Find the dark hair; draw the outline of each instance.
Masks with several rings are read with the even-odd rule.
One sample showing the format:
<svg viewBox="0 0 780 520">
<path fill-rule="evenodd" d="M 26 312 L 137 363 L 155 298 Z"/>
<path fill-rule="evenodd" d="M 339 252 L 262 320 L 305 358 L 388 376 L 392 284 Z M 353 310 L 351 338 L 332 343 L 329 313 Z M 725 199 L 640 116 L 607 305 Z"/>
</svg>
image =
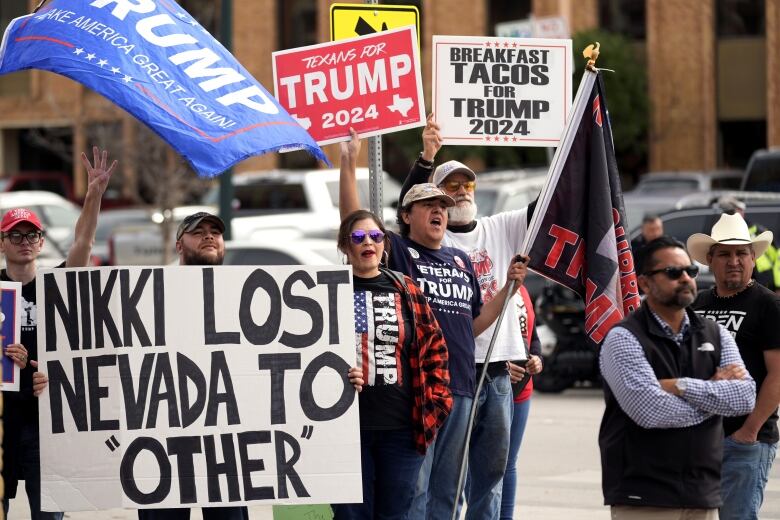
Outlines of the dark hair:
<svg viewBox="0 0 780 520">
<path fill-rule="evenodd" d="M 660 217 L 656 214 L 648 214 L 643 217 L 642 224 L 645 224 L 653 222 L 656 220 L 660 220 Z"/>
<path fill-rule="evenodd" d="M 403 207 L 398 206 L 397 213 L 396 221 L 399 227 L 399 231 L 400 235 L 404 237 L 408 237 L 410 232 L 410 225 L 404 221 L 402 217 L 403 213 L 408 213 L 413 203 Z"/>
<path fill-rule="evenodd" d="M 635 260 L 636 273 L 640 275 L 650 271 L 656 264 L 654 257 L 656 252 L 664 249 L 675 248 L 679 248 L 687 252 L 684 244 L 674 238 L 667 235 L 663 235 L 651 241 L 638 250 Z"/>
<path fill-rule="evenodd" d="M 337 248 L 346 255 L 349 246 L 351 230 L 355 223 L 361 220 L 370 219 L 376 224 L 378 229 L 385 233 L 385 237 L 383 243 L 385 250 L 389 255 L 390 246 L 387 232 L 383 223 L 378 217 L 368 210 L 363 209 L 359 209 L 347 215 L 342 221 L 339 228 L 337 240 Z"/>
</svg>

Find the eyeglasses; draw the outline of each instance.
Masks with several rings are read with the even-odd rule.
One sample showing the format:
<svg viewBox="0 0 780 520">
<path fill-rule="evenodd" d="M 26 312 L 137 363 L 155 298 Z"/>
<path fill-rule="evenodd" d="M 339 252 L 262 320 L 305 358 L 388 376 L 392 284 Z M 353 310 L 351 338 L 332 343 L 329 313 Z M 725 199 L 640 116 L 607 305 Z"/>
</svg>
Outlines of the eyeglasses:
<svg viewBox="0 0 780 520">
<path fill-rule="evenodd" d="M 445 190 L 449 192 L 456 192 L 462 187 L 468 192 L 473 192 L 476 185 L 476 181 L 462 181 L 464 182 L 456 181 L 446 181 L 441 184 L 441 186 L 444 186 Z"/>
<path fill-rule="evenodd" d="M 24 233 L 17 231 L 13 231 L 2 234 L 3 238 L 8 238 L 11 243 L 15 245 L 21 244 L 25 238 L 29 244 L 35 244 L 39 242 L 43 235 L 43 233 L 39 231 L 32 231 Z"/>
<path fill-rule="evenodd" d="M 356 230 L 351 233 L 350 236 L 351 241 L 356 245 L 361 245 L 367 236 L 375 243 L 379 243 L 383 242 L 385 235 L 382 231 L 378 229 L 374 229 L 367 232 L 363 230 Z"/>
<path fill-rule="evenodd" d="M 682 276 L 683 272 L 687 273 L 690 278 L 695 278 L 699 272 L 699 267 L 695 265 L 690 265 L 685 267 L 677 267 L 671 266 L 646 272 L 645 275 L 650 276 L 663 272 L 670 280 L 677 280 Z"/>
</svg>

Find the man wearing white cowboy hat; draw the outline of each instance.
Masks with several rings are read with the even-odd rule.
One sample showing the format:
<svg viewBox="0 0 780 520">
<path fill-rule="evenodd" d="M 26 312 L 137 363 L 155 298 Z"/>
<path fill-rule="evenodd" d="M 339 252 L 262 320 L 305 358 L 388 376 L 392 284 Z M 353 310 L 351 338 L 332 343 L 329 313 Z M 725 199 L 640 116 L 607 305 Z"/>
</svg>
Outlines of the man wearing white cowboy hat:
<svg viewBox="0 0 780 520">
<path fill-rule="evenodd" d="M 711 235 L 697 233 L 688 238 L 687 245 L 692 259 L 709 266 L 716 283 L 712 290 L 700 293 L 693 305 L 696 312 L 725 326 L 734 337 L 747 369 L 756 381 L 757 395 L 755 408 L 749 415 L 724 418 L 723 424 L 726 437 L 724 444 L 721 491 L 723 503 L 720 513 L 721 520 L 738 519 L 756 519 L 763 499 L 763 494 L 778 445 L 777 409 L 780 399 L 780 297 L 751 278 L 756 261 L 772 242 L 772 231 L 765 231 L 752 239 L 743 216 L 723 214 L 712 229 Z"/>
</svg>

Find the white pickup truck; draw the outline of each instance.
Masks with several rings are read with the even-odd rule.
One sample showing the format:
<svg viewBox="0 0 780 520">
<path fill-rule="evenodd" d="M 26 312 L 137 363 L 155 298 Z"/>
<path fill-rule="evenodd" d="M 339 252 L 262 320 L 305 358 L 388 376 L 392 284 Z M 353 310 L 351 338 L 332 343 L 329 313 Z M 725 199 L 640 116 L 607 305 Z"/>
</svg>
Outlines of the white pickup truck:
<svg viewBox="0 0 780 520">
<path fill-rule="evenodd" d="M 238 174 L 233 177 L 234 188 L 232 234 L 233 240 L 254 241 L 289 241 L 298 237 L 331 239 L 335 240 L 340 222 L 338 206 L 339 186 L 339 171 L 335 169 L 323 170 L 279 170 Z M 163 260 L 160 226 L 150 225 L 117 228 L 110 242 L 113 265 L 160 265 Z M 385 223 L 391 227 L 395 227 L 395 210 L 392 206 L 397 202 L 401 186 L 394 180 L 385 175 L 383 186 Z M 360 200 L 363 207 L 369 207 L 369 177 L 367 168 L 359 168 L 356 173 Z M 219 204 L 219 183 L 215 182 L 214 186 L 203 198 L 203 206 L 213 212 Z M 187 213 L 182 213 L 177 207 L 176 226 Z M 169 247 L 174 250 L 174 242 L 170 241 Z M 191 212 L 199 210 L 191 207 Z"/>
</svg>

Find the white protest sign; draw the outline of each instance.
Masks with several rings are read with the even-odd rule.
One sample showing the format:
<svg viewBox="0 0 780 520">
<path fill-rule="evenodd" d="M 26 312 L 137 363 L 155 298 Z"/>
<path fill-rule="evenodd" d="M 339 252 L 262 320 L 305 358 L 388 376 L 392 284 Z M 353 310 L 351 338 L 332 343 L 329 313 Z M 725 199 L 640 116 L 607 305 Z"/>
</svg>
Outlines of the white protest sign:
<svg viewBox="0 0 780 520">
<path fill-rule="evenodd" d="M 3 354 L 0 358 L 2 377 L 0 384 L 1 391 L 20 391 L 20 370 L 10 357 L 4 355 L 8 345 L 21 342 L 21 317 L 22 309 L 21 300 L 22 284 L 18 282 L 10 282 L 2 281 L 0 285 L 0 332 Z"/>
<path fill-rule="evenodd" d="M 253 502 L 276 503 L 334 503 L 362 501 L 357 394 L 347 380 L 348 368 L 355 365 L 353 290 L 348 267 L 177 267 L 60 269 L 40 273 L 37 282 L 39 358 L 50 382 L 40 401 L 42 509 L 68 511 L 131 508 L 238 505 Z"/>
<path fill-rule="evenodd" d="M 572 61 L 571 40 L 449 36 L 433 36 L 433 74 L 432 78 L 433 108 L 444 144 L 506 146 L 557 146 L 567 118 L 571 103 Z"/>
</svg>

